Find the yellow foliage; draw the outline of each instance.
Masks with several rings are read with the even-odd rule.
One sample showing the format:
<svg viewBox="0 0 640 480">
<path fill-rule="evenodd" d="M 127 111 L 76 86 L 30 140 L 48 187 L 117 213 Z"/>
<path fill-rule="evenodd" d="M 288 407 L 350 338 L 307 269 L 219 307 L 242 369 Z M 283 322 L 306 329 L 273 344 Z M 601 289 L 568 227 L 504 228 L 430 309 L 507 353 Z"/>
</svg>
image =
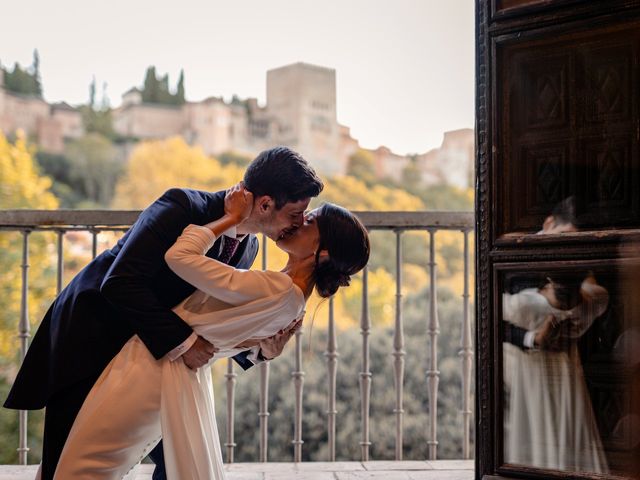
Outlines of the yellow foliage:
<svg viewBox="0 0 640 480">
<path fill-rule="evenodd" d="M 395 278 L 383 268 L 381 267 L 368 271 L 368 280 L 369 316 L 372 325 L 379 326 L 384 326 L 391 325 L 394 319 L 395 307 Z M 362 274 L 352 278 L 351 286 L 341 289 L 336 296 L 344 303 L 345 310 L 353 321 L 359 322 L 362 312 L 362 295 L 363 289 Z"/>
<path fill-rule="evenodd" d="M 200 147 L 190 147 L 181 137 L 173 137 L 163 140 L 140 142 L 133 151 L 128 161 L 125 174 L 117 184 L 113 207 L 123 209 L 144 208 L 170 188 L 174 187 L 189 188 L 201 190 L 216 191 L 227 188 L 241 180 L 243 175 L 243 169 L 235 164 L 222 165 L 216 159 L 206 156 Z"/>
<path fill-rule="evenodd" d="M 415 211 L 425 209 L 421 199 L 402 190 L 389 188 L 381 185 L 376 185 L 371 188 L 357 178 L 350 176 L 336 176 L 325 181 L 325 187 L 320 198 L 313 201 L 315 205 L 324 201 L 334 203 L 352 210 L 362 210 L 383 211 L 387 210 L 404 211 Z"/>
<path fill-rule="evenodd" d="M 33 151 L 27 144 L 26 138 L 23 132 L 19 131 L 14 145 L 9 143 L 4 135 L 0 132 L 0 209 L 17 209 L 21 208 L 42 209 L 54 209 L 58 207 L 57 199 L 49 190 L 52 184 L 51 178 L 39 174 L 36 164 L 33 159 Z"/>
<path fill-rule="evenodd" d="M 405 262 L 402 267 L 402 295 L 410 295 L 418 292 L 424 289 L 424 288 L 429 282 L 429 274 L 422 266 Z"/>
<path fill-rule="evenodd" d="M 49 190 L 52 184 L 48 177 L 40 175 L 36 164 L 33 159 L 33 149 L 28 145 L 23 132 L 18 132 L 16 141 L 12 145 L 0 132 L 0 209 L 28 208 L 33 209 L 54 209 L 58 207 L 58 200 Z M 0 277 L 0 358 L 3 362 L 16 357 L 19 350 L 18 331 L 17 327 L 20 316 L 22 273 L 21 265 L 22 261 L 23 236 L 15 232 L 1 232 L 0 237 L 0 269 L 3 273 Z M 53 245 L 53 233 L 38 233 L 29 234 L 29 288 L 28 293 L 29 319 L 33 326 L 39 321 L 55 294 L 55 287 L 51 274 L 55 265 L 55 252 L 49 247 Z"/>
</svg>

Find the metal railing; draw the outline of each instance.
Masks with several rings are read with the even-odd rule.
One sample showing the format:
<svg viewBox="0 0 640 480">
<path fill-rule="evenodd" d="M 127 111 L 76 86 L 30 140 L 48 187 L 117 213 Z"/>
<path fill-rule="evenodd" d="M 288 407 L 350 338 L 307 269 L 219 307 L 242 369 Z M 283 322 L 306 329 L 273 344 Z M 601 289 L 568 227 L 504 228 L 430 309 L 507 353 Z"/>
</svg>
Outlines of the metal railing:
<svg viewBox="0 0 640 480">
<path fill-rule="evenodd" d="M 402 282 L 402 235 L 408 231 L 428 232 L 429 306 L 426 333 L 429 339 L 429 364 L 426 372 L 429 413 L 429 427 L 425 428 L 429 459 L 436 459 L 438 446 L 438 389 L 440 374 L 438 367 L 438 334 L 436 235 L 439 230 L 459 231 L 463 237 L 464 245 L 463 257 L 464 271 L 462 334 L 460 343 L 462 400 L 460 405 L 463 422 L 462 457 L 470 459 L 471 397 L 471 379 L 473 355 L 470 310 L 470 268 L 469 235 L 473 230 L 474 216 L 469 212 L 355 212 L 369 230 L 387 230 L 395 233 L 396 296 L 393 347 L 393 359 L 395 394 L 395 460 L 402 460 L 403 446 L 403 407 L 405 352 L 404 345 Z M 92 237 L 92 258 L 96 257 L 99 233 L 107 231 L 124 232 L 136 219 L 140 211 L 11 210 L 0 212 L 0 231 L 20 232 L 22 236 L 22 276 L 19 332 L 21 359 L 25 357 L 31 335 L 28 317 L 29 261 L 29 236 L 36 231 L 52 231 L 57 233 L 57 293 L 63 288 L 63 248 L 66 233 L 72 231 L 89 231 Z M 361 422 L 360 444 L 362 462 L 370 459 L 370 412 L 372 375 L 369 356 L 371 327 L 368 287 L 368 267 L 362 273 L 362 303 L 360 325 L 362 344 L 361 370 L 359 374 Z M 329 461 L 336 461 L 336 386 L 338 355 L 333 299 L 329 301 L 328 340 L 325 354 L 328 377 L 328 398 L 327 421 Z M 295 396 L 294 437 L 292 441 L 295 462 L 301 462 L 303 440 L 302 429 L 304 373 L 302 363 L 302 329 L 295 334 L 295 370 L 291 373 Z M 225 377 L 227 400 L 226 460 L 233 463 L 235 446 L 234 429 L 236 375 L 233 362 L 229 358 Z M 260 419 L 260 462 L 268 461 L 268 411 L 269 362 L 260 364 L 260 398 L 258 415 Z M 19 415 L 19 464 L 27 464 L 27 411 L 21 411 Z M 267 268 L 267 248 L 262 248 L 262 267 Z"/>
</svg>

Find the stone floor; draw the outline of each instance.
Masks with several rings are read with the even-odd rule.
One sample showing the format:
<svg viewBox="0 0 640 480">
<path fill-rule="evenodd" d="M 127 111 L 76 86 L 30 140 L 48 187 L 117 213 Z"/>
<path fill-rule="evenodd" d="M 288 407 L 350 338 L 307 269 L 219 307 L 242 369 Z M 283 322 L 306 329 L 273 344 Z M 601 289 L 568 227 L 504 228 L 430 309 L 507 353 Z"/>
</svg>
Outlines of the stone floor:
<svg viewBox="0 0 640 480">
<path fill-rule="evenodd" d="M 297 464 L 291 463 L 238 463 L 225 466 L 228 480 L 358 480 L 368 478 L 379 480 L 470 480 L 474 478 L 474 461 L 454 460 L 439 460 L 437 461 L 399 461 L 343 462 L 306 462 Z M 24 466 L 6 465 L 0 467 L 0 480 L 33 480 L 37 466 Z M 151 480 L 152 465 L 140 465 L 138 469 L 136 480 Z"/>
</svg>

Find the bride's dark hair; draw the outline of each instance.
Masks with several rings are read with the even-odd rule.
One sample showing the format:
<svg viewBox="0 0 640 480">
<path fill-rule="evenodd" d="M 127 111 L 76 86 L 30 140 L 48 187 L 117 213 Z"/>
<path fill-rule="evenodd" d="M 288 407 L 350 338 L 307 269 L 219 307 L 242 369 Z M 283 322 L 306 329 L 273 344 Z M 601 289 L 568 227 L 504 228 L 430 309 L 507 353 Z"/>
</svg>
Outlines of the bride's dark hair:
<svg viewBox="0 0 640 480">
<path fill-rule="evenodd" d="M 358 218 L 346 209 L 330 203 L 326 203 L 320 208 L 315 220 L 319 229 L 320 243 L 316 256 L 316 264 L 314 271 L 315 289 L 321 297 L 326 298 L 334 295 L 340 286 L 349 286 L 350 277 L 365 267 L 369 259 L 370 251 L 370 244 L 367 230 Z M 328 260 L 320 260 L 320 254 L 321 250 L 328 250 Z"/>
</svg>

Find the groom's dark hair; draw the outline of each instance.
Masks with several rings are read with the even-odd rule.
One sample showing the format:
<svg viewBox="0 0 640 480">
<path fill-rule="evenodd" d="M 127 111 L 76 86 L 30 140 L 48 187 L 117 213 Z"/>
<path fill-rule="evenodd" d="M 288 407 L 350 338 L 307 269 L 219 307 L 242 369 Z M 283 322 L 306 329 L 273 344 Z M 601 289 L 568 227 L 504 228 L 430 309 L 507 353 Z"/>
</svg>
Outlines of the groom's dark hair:
<svg viewBox="0 0 640 480">
<path fill-rule="evenodd" d="M 277 209 L 281 208 L 287 203 L 299 201 L 303 199 L 318 196 L 324 187 L 323 183 L 314 170 L 300 154 L 285 146 L 279 146 L 261 152 L 248 166 L 243 179 L 245 187 L 256 196 L 268 195 L 273 198 Z"/>
</svg>

